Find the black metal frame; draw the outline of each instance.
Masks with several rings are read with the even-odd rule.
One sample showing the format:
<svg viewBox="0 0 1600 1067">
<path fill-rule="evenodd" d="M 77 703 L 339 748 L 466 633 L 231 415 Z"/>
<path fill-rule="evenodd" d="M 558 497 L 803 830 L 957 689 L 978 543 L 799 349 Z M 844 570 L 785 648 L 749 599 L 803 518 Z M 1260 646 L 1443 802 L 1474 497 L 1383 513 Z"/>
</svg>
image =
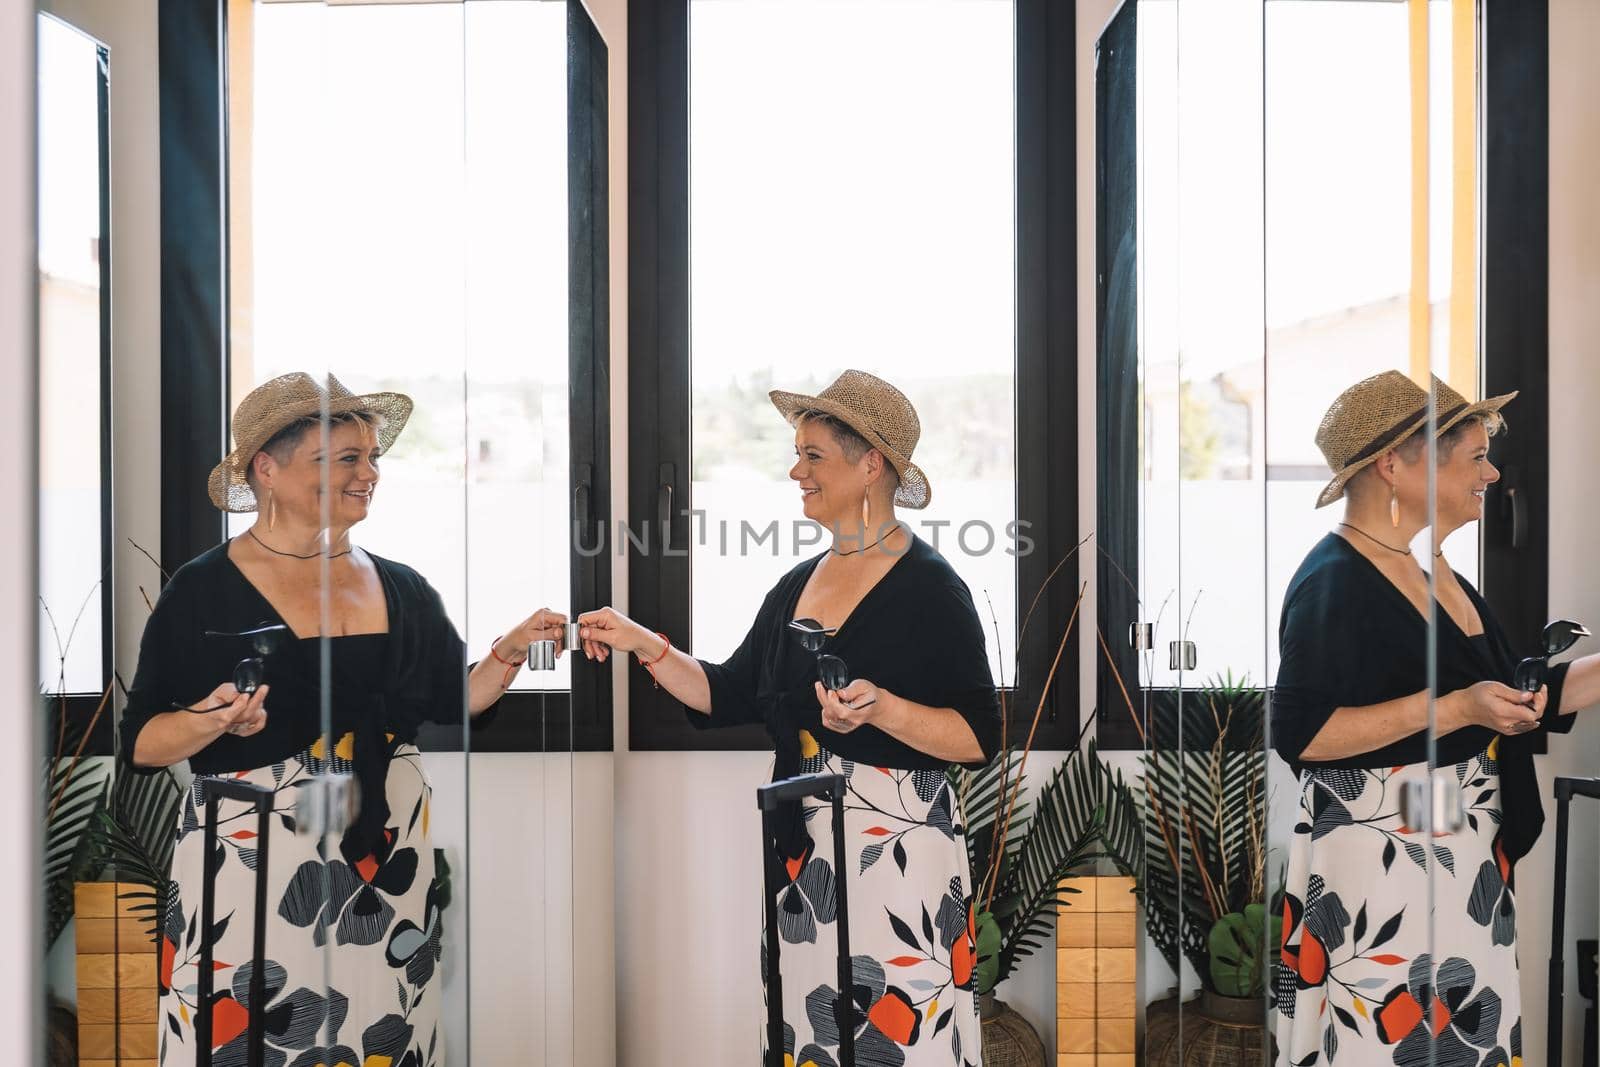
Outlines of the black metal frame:
<svg viewBox="0 0 1600 1067">
<path fill-rule="evenodd" d="M 1513 428 L 1493 446 L 1503 479 L 1492 487 L 1482 526 L 1482 593 L 1513 640 L 1532 644 L 1547 620 L 1549 568 L 1548 171 L 1548 0 L 1480 0 L 1483 166 L 1482 303 L 1483 396 L 1521 391 L 1511 416 Z M 1107 248 L 1110 227 L 1103 187 L 1097 199 L 1098 530 L 1101 547 L 1121 561 L 1128 578 L 1137 583 L 1137 414 L 1135 409 L 1137 348 L 1108 321 L 1107 289 L 1113 264 Z M 1100 622 L 1130 696 L 1159 696 L 1163 691 L 1139 687 L 1135 654 L 1116 626 L 1136 617 L 1133 593 L 1101 558 L 1098 583 Z M 1127 716 L 1112 712 L 1123 700 L 1102 652 L 1097 673 L 1098 739 L 1102 750 L 1141 748 L 1144 743 Z M 1097 96 L 1096 176 L 1115 164 L 1116 144 L 1107 138 L 1109 103 Z M 1132 25 L 1135 5 L 1129 2 L 1108 24 L 1107 35 L 1123 17 Z M 1132 511 L 1133 521 L 1107 521 L 1112 515 Z"/>
<path fill-rule="evenodd" d="M 225 3 L 160 0 L 162 312 L 161 559 L 169 565 L 192 558 L 226 538 L 226 522 L 205 495 L 208 471 L 227 450 L 228 353 Z M 585 544 L 610 524 L 609 211 L 607 48 L 580 0 L 567 0 L 569 183 L 569 415 L 572 477 L 571 530 L 587 531 Z M 611 672 L 575 669 L 572 691 L 513 691 L 501 703 L 502 714 L 472 733 L 470 748 L 481 751 L 608 751 L 612 748 Z M 584 555 L 573 547 L 570 572 L 574 602 L 581 607 L 610 601 L 610 550 Z M 428 726 L 418 742 L 431 751 L 462 751 L 466 744 L 462 726 Z"/>
<path fill-rule="evenodd" d="M 690 545 L 689 0 L 659 0 L 629 5 L 629 510 L 631 535 L 645 550 L 630 554 L 630 614 L 671 635 L 680 647 L 693 648 L 690 612 Z M 1016 263 L 1017 517 L 1035 548 L 1018 561 L 1019 607 L 1024 612 L 1052 569 L 1077 544 L 1077 419 L 1058 414 L 1076 411 L 1077 281 L 1076 261 L 1075 18 L 1070 6 L 1043 0 L 1015 0 L 1017 183 Z M 764 750 L 771 742 L 756 725 L 701 732 L 686 722 L 677 703 L 640 671 L 631 671 L 629 745 L 635 750 Z M 1068 562 L 1044 594 L 1019 650 L 1017 686 L 1010 693 L 1014 734 L 1024 733 L 1077 596 L 1078 569 Z M 1071 747 L 1078 733 L 1077 633 L 1067 642 L 1035 744 L 1044 749 Z"/>
<path fill-rule="evenodd" d="M 1503 479 L 1491 488 L 1482 526 L 1482 594 L 1513 641 L 1532 646 L 1547 620 L 1549 572 L 1549 367 L 1548 363 L 1549 181 L 1549 56 L 1547 0 L 1481 0 L 1483 182 L 1482 287 L 1482 347 L 1485 396 L 1521 390 L 1509 414 L 1510 428 L 1493 446 Z"/>
</svg>

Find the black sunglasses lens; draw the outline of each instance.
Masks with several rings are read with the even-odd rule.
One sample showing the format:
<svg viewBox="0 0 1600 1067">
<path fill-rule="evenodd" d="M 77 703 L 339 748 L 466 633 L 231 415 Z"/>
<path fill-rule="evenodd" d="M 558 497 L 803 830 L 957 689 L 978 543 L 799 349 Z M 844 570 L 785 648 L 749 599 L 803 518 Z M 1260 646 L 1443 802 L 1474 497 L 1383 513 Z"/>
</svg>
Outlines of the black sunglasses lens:
<svg viewBox="0 0 1600 1067">
<path fill-rule="evenodd" d="M 832 690 L 842 690 L 849 684 L 849 674 L 847 666 L 841 658 L 831 655 L 819 656 L 818 664 L 819 674 L 825 688 Z"/>
<path fill-rule="evenodd" d="M 1535 657 L 1520 661 L 1515 670 L 1513 682 L 1515 688 L 1524 692 L 1536 692 L 1544 685 L 1546 670 L 1546 662 L 1543 658 Z"/>
<path fill-rule="evenodd" d="M 793 620 L 789 625 L 790 629 L 796 632 L 797 638 L 801 645 L 806 651 L 816 653 L 822 646 L 826 637 L 826 632 L 819 622 L 811 618 Z"/>
<path fill-rule="evenodd" d="M 241 661 L 235 668 L 233 678 L 235 688 L 242 693 L 254 693 L 260 686 L 264 679 L 264 662 L 259 658 L 249 658 Z"/>
<path fill-rule="evenodd" d="M 1566 620 L 1557 620 L 1546 627 L 1544 633 L 1544 643 L 1547 654 L 1554 655 L 1566 651 L 1582 636 L 1586 633 L 1586 629 L 1579 624 Z"/>
</svg>

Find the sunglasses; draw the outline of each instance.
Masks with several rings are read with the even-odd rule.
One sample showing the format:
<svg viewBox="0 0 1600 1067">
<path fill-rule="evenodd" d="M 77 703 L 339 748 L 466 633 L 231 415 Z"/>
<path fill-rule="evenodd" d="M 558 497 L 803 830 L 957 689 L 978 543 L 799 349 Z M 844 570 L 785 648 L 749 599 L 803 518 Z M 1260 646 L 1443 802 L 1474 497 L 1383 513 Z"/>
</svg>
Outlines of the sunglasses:
<svg viewBox="0 0 1600 1067">
<path fill-rule="evenodd" d="M 231 675 L 235 688 L 242 694 L 253 694 L 265 683 L 266 657 L 277 651 L 280 643 L 288 633 L 288 626 L 281 624 L 264 624 L 256 628 L 241 632 L 205 631 L 204 637 L 245 641 L 254 655 L 246 656 L 237 663 Z M 172 708 L 197 713 L 206 713 L 223 709 L 230 704 L 222 703 L 206 708 L 193 708 L 174 702 Z"/>
<path fill-rule="evenodd" d="M 1544 654 L 1523 659 L 1517 664 L 1513 677 L 1514 688 L 1526 693 L 1535 693 L 1544 685 L 1548 671 L 1548 659 L 1569 649 L 1582 637 L 1591 636 L 1591 632 L 1583 625 L 1569 620 L 1557 620 L 1548 624 L 1543 631 Z"/>
<path fill-rule="evenodd" d="M 798 641 L 805 650 L 816 655 L 818 674 L 825 688 L 835 691 L 845 688 L 849 683 L 849 670 L 844 660 L 836 655 L 820 653 L 821 649 L 827 638 L 835 632 L 822 626 L 816 619 L 802 618 L 788 622 L 788 628 L 796 633 Z"/>
</svg>

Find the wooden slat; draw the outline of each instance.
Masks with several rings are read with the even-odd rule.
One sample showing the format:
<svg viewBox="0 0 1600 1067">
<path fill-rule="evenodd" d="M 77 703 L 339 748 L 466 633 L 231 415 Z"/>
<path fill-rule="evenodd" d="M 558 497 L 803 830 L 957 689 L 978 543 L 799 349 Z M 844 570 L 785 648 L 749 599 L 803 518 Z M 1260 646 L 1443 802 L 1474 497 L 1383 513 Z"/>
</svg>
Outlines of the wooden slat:
<svg viewBox="0 0 1600 1067">
<path fill-rule="evenodd" d="M 1100 1053 L 1133 1053 L 1137 1050 L 1134 1019 L 1130 1018 L 1117 1019 L 1101 1018 L 1096 1023 L 1095 1052 Z"/>
<path fill-rule="evenodd" d="M 122 987 L 156 987 L 158 983 L 157 965 L 158 961 L 154 946 L 147 946 L 135 951 L 124 951 L 116 957 L 117 984 Z"/>
<path fill-rule="evenodd" d="M 130 1024 L 141 1025 L 154 1024 L 158 1019 L 159 990 L 154 987 L 125 987 L 116 991 L 120 1024 L 125 1026 Z"/>
<path fill-rule="evenodd" d="M 158 1054 L 158 1028 L 152 1023 L 135 1023 L 121 1026 L 117 1031 L 117 1046 L 120 1057 L 125 1061 L 128 1057 L 143 1058 L 152 1058 Z"/>
<path fill-rule="evenodd" d="M 113 918 L 116 912 L 116 883 L 104 882 L 80 883 L 74 884 L 74 914 L 77 919 L 96 918 Z"/>
<path fill-rule="evenodd" d="M 1136 983 L 1131 982 L 1102 982 L 1097 985 L 1096 992 L 1099 1016 L 1103 1018 L 1133 1018 L 1137 1015 L 1136 1004 Z"/>
<path fill-rule="evenodd" d="M 1057 1047 L 1059 1053 L 1091 1053 L 1095 1052 L 1096 1025 L 1093 1019 L 1064 1019 L 1059 1021 Z"/>
<path fill-rule="evenodd" d="M 77 986 L 80 991 L 87 989 L 113 989 L 117 983 L 118 959 L 113 953 L 87 953 L 80 951 L 76 957 Z"/>
<path fill-rule="evenodd" d="M 1101 912 L 1095 916 L 1096 922 L 1095 942 L 1098 947 L 1115 947 L 1130 948 L 1137 947 L 1136 932 L 1136 914 L 1132 912 Z"/>
<path fill-rule="evenodd" d="M 1096 929 L 1098 916 L 1092 912 L 1077 913 L 1075 909 L 1059 914 L 1057 924 L 1057 944 L 1061 947 L 1093 947 L 1097 944 Z"/>
<path fill-rule="evenodd" d="M 1092 983 L 1095 979 L 1096 968 L 1095 949 L 1091 948 L 1062 948 L 1057 950 L 1057 982 L 1071 982 Z"/>
<path fill-rule="evenodd" d="M 79 1025 L 114 1025 L 117 1021 L 116 1011 L 117 991 L 111 988 L 81 988 L 78 992 L 77 1009 Z"/>
<path fill-rule="evenodd" d="M 1095 955 L 1094 976 L 1098 982 L 1122 983 L 1133 982 L 1136 976 L 1136 948 L 1098 948 L 1094 950 Z"/>
<path fill-rule="evenodd" d="M 1080 891 L 1075 895 L 1069 895 L 1070 904 L 1062 906 L 1062 910 L 1070 909 L 1080 911 L 1094 911 L 1098 909 L 1097 900 L 1097 883 L 1099 879 L 1092 877 L 1071 877 L 1063 880 L 1062 885 Z"/>
<path fill-rule="evenodd" d="M 78 1029 L 80 1059 L 115 1059 L 117 1055 L 116 1043 L 117 1029 L 114 1025 L 80 1025 Z"/>
<path fill-rule="evenodd" d="M 1110 876 L 1098 879 L 1100 884 L 1098 888 L 1098 910 L 1102 912 L 1135 912 L 1137 905 L 1137 897 L 1134 891 L 1134 883 L 1132 877 L 1116 876 Z"/>
<path fill-rule="evenodd" d="M 1097 988 L 1093 983 L 1083 982 L 1058 982 L 1057 987 L 1057 1020 L 1069 1018 L 1093 1018 L 1098 1013 Z"/>
</svg>

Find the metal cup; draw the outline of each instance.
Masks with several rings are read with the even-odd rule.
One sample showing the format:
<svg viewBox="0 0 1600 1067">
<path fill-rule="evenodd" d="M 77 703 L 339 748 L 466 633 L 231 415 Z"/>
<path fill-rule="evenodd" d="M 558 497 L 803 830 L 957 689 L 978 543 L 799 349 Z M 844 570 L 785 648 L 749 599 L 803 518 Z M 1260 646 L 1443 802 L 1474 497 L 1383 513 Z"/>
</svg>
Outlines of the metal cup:
<svg viewBox="0 0 1600 1067">
<path fill-rule="evenodd" d="M 529 645 L 526 666 L 529 670 L 544 671 L 554 671 L 556 664 L 556 642 L 552 640 L 540 640 L 533 642 Z"/>
<path fill-rule="evenodd" d="M 566 624 L 565 643 L 565 649 L 572 650 L 578 648 L 581 640 L 580 635 L 580 624 L 575 621 L 570 621 Z"/>
</svg>

